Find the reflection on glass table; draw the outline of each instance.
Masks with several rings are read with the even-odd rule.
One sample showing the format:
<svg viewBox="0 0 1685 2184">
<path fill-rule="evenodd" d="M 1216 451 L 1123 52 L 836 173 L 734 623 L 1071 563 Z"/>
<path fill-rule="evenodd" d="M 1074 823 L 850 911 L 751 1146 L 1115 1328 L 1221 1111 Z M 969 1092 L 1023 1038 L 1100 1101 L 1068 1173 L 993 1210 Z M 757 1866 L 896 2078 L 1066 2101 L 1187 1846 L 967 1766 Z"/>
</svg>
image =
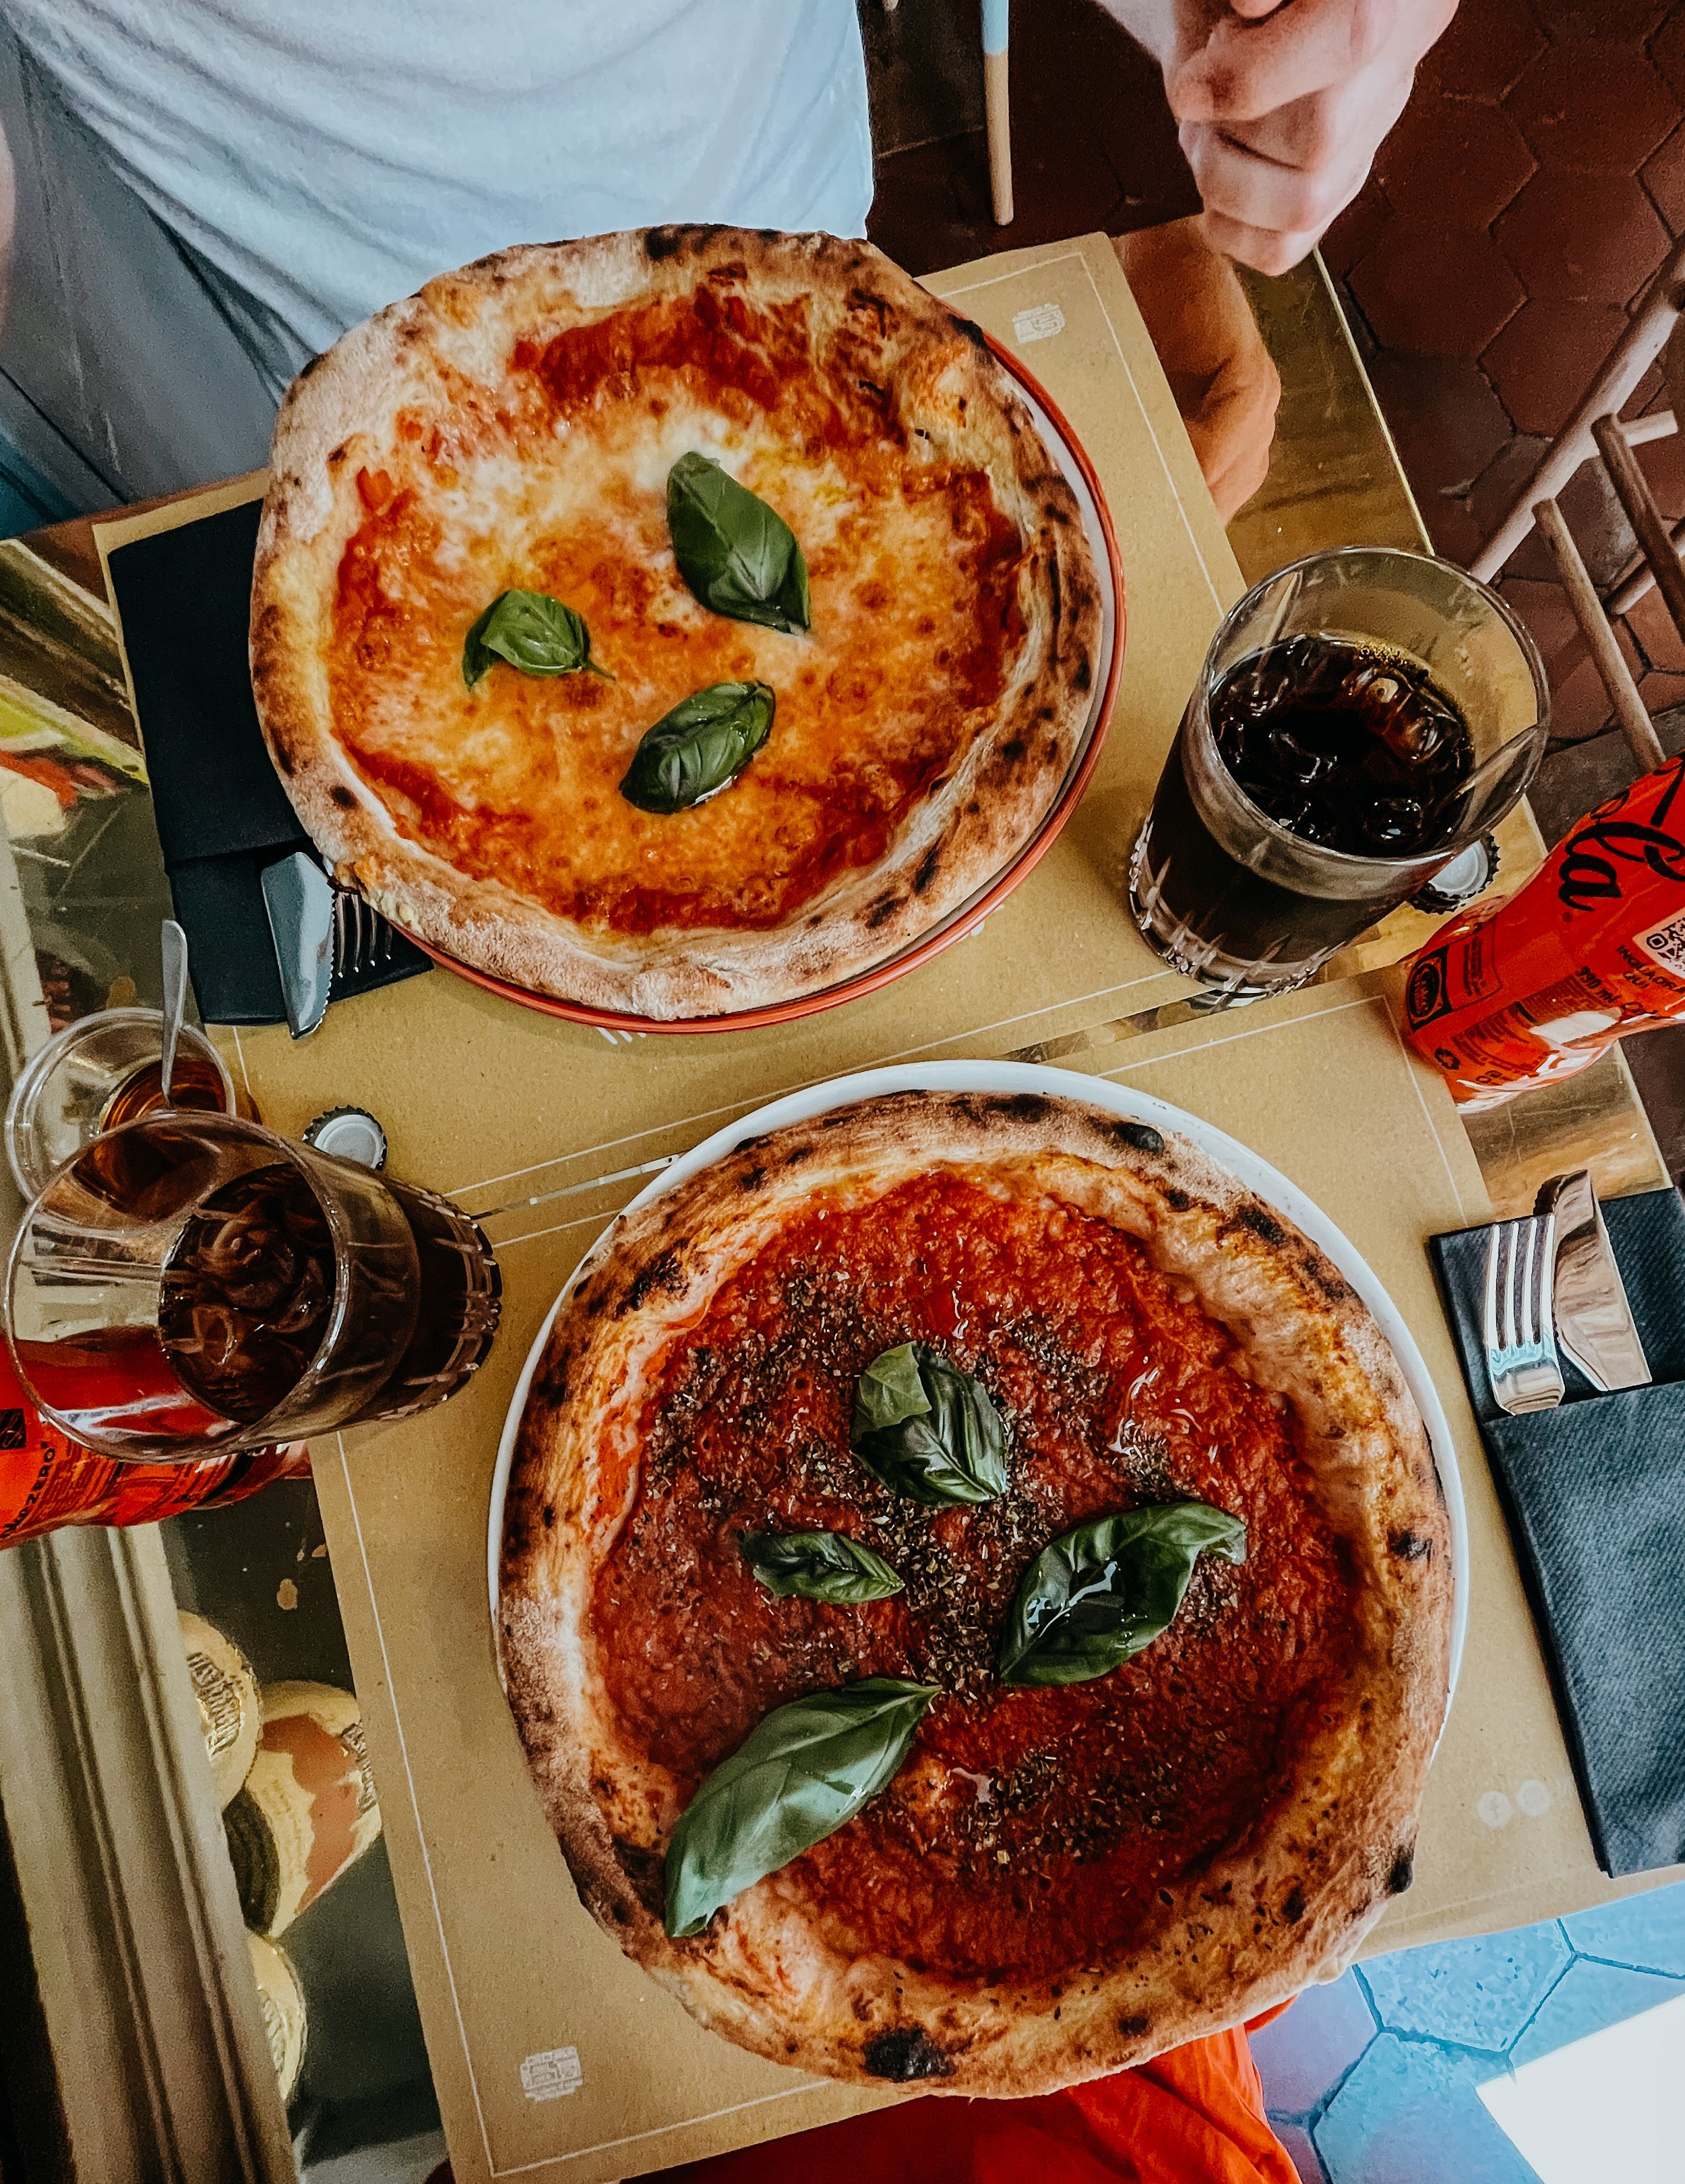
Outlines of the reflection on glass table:
<svg viewBox="0 0 1685 2184">
<path fill-rule="evenodd" d="M 420 2184 L 445 2153 L 372 1787 L 356 1760 L 357 1704 L 311 1482 L 283 1476 L 253 1500 L 173 1518 L 160 1528 L 173 1590 L 188 1623 L 183 1635 L 216 1786 L 240 1852 L 235 1869 L 249 1917 L 271 1927 L 252 1945 L 266 2028 L 291 2082 L 286 2111 L 297 2162 L 306 2177 L 370 2184 Z M 0 543 L 0 1029 L 7 1090 L 54 1034 L 100 1011 L 159 1006 L 158 927 L 172 911 L 112 618 L 86 526 L 70 526 L 33 541 Z M 287 1712 L 271 1737 L 311 1751 L 261 1752 L 263 1695 L 279 1690 Z M 297 1762 L 324 1780 L 323 1813 L 299 1812 Z M 21 1211 L 10 1177 L 0 1177 L 8 1233 Z M 298 1856 L 315 1845 L 318 1881 L 300 1886 Z M 338 1815 L 339 1849 L 324 1852 L 316 1823 L 331 1835 Z"/>
<path fill-rule="evenodd" d="M 283 1714 L 229 1793 L 225 1808 L 247 1922 L 266 1930 L 268 1966 L 278 1953 L 295 1976 L 302 2014 L 302 2057 L 287 2106 L 296 2153 L 306 2177 L 353 2176 L 362 2184 L 423 2178 L 445 2154 L 372 1787 L 360 1759 L 360 1727 L 314 1490 L 303 1480 L 282 1482 L 237 1507 L 183 1514 L 164 1527 L 164 1544 L 179 1606 L 211 1627 L 248 1665 L 259 1696 L 280 1696 Z M 226 1735 L 233 1709 L 214 1663 L 195 1672 L 196 1690 L 204 1685 Z M 282 1974 L 265 2015 L 278 2020 L 291 2001 Z M 284 2048 L 292 2028 L 281 2027 L 275 2044 Z"/>
</svg>

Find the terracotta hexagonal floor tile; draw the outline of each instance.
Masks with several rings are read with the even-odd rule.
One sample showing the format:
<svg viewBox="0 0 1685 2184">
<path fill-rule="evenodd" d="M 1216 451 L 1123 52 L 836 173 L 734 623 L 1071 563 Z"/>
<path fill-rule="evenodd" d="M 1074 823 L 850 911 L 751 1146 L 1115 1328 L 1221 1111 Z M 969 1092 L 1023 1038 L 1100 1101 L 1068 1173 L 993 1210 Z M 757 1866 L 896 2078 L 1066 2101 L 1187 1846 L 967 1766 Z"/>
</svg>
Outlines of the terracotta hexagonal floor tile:
<svg viewBox="0 0 1685 2184">
<path fill-rule="evenodd" d="M 1669 247 L 1668 233 L 1646 192 L 1632 176 L 1577 176 L 1538 172 L 1495 225 L 1494 238 L 1531 297 L 1606 304 L 1625 304 L 1658 268 Z"/>
<path fill-rule="evenodd" d="M 1658 365 L 1651 364 L 1621 410 L 1621 415 L 1632 419 L 1653 410 L 1670 407 L 1666 398 L 1661 371 Z"/>
<path fill-rule="evenodd" d="M 1664 515 L 1672 522 L 1685 515 L 1685 436 L 1676 434 L 1667 438 L 1648 443 L 1638 450 L 1638 464 Z"/>
<path fill-rule="evenodd" d="M 1610 719 L 1611 709 L 1606 691 L 1593 662 L 1588 656 L 1560 682 L 1552 677 L 1550 730 L 1552 745 L 1582 741 L 1600 733 Z"/>
<path fill-rule="evenodd" d="M 1560 429 L 1587 389 L 1627 322 L 1624 313 L 1616 308 L 1540 300 L 1528 303 L 1513 315 L 1481 357 L 1488 375 L 1521 431 L 1549 436 Z"/>
<path fill-rule="evenodd" d="M 1526 299 L 1519 281 L 1487 234 L 1452 230 L 1399 217 L 1393 220 L 1376 249 L 1354 269 L 1349 281 L 1378 340 L 1387 346 L 1418 353 L 1468 356 L 1478 354 Z"/>
<path fill-rule="evenodd" d="M 1399 213 L 1441 224 L 1485 227 L 1500 214 L 1535 171 L 1536 162 L 1520 131 L 1506 113 L 1465 102 L 1417 94 L 1379 150 L 1373 173 Z"/>
<path fill-rule="evenodd" d="M 1446 355 L 1415 355 L 1385 348 L 1369 363 L 1370 376 L 1412 488 L 1420 498 L 1465 495 L 1513 437 L 1511 421 L 1477 364 L 1467 358 Z"/>
<path fill-rule="evenodd" d="M 1390 208 L 1378 185 L 1371 177 L 1349 205 L 1336 219 L 1325 235 L 1320 247 L 1325 264 L 1337 278 L 1343 278 L 1377 245 L 1392 216 Z"/>
<path fill-rule="evenodd" d="M 1643 44 L 1667 12 L 1666 0 L 1534 0 L 1534 13 L 1543 28 L 1555 39 L 1596 38 Z"/>
<path fill-rule="evenodd" d="M 1462 5 L 1445 34 L 1422 60 L 1419 80 L 1424 89 L 1431 86 L 1455 96 L 1495 103 L 1514 84 L 1530 61 L 1543 50 L 1546 42 L 1524 0 L 1481 0 L 1481 4 Z"/>
<path fill-rule="evenodd" d="M 1560 507 L 1594 583 L 1600 588 L 1607 588 L 1627 566 L 1636 552 L 1636 539 L 1602 461 L 1593 458 L 1584 462 L 1558 494 Z"/>
<path fill-rule="evenodd" d="M 1685 125 L 1681 126 L 1667 139 L 1641 170 L 1641 181 L 1671 231 L 1676 235 L 1685 230 Z"/>
<path fill-rule="evenodd" d="M 1471 565 L 1483 542 L 1484 536 L 1469 512 L 1466 501 L 1432 493 L 1418 495 L 1420 509 L 1435 554 L 1465 568 Z"/>
<path fill-rule="evenodd" d="M 1639 678 L 1639 692 L 1647 709 L 1653 716 L 1685 702 L 1685 674 L 1653 671 Z"/>
<path fill-rule="evenodd" d="M 1650 667 L 1673 674 L 1685 673 L 1685 645 L 1658 590 L 1652 588 L 1629 610 L 1624 620 Z"/>
<path fill-rule="evenodd" d="M 1519 435 L 1505 447 L 1477 480 L 1470 499 L 1472 511 L 1486 532 L 1496 529 L 1535 471 L 1549 443 L 1544 437 Z"/>
<path fill-rule="evenodd" d="M 1604 41 L 1575 40 L 1552 45 L 1528 66 L 1506 98 L 1506 105 L 1541 165 L 1554 172 L 1631 175 L 1654 151 L 1680 120 L 1680 105 L 1673 92 L 1638 48 Z"/>
<path fill-rule="evenodd" d="M 1583 650 L 1583 641 L 1565 589 L 1560 584 L 1504 576 L 1497 586 L 1504 599 L 1527 625 L 1538 645 L 1547 669 L 1554 672 L 1568 655 L 1577 655 L 1569 664 L 1577 664 L 1577 653 Z"/>
<path fill-rule="evenodd" d="M 1685 14 L 1675 8 L 1652 39 L 1649 48 L 1652 60 L 1678 97 L 1685 101 Z"/>
</svg>

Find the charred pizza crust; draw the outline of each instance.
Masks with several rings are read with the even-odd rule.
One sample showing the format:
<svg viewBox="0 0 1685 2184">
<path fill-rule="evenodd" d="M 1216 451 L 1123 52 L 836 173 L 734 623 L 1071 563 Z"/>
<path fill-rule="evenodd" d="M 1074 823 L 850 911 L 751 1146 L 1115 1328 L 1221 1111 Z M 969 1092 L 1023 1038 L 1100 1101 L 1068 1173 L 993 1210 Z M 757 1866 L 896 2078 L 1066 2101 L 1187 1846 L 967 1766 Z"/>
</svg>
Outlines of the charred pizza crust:
<svg viewBox="0 0 1685 2184">
<path fill-rule="evenodd" d="M 1091 704 L 1102 616 L 1096 576 L 1074 495 L 982 337 L 865 242 L 689 226 L 511 249 L 437 280 L 350 332 L 294 382 L 278 416 L 257 555 L 251 621 L 252 680 L 263 733 L 294 808 L 337 876 L 424 944 L 527 989 L 605 1009 L 670 1019 L 728 1013 L 815 992 L 883 961 L 944 921 L 1032 838 L 1068 773 Z M 594 931 L 501 881 L 470 875 L 416 837 L 358 770 L 337 733 L 325 660 L 342 558 L 363 516 L 357 473 L 413 461 L 401 421 L 448 402 L 453 384 L 494 397 L 518 342 L 540 340 L 652 298 L 683 296 L 709 282 L 733 287 L 760 307 L 807 309 L 815 370 L 847 370 L 886 394 L 893 423 L 922 460 L 957 460 L 987 473 L 997 507 L 1017 528 L 1024 551 L 1015 592 L 1023 629 L 1004 697 L 988 720 L 974 722 L 955 765 L 904 817 L 877 861 L 842 870 L 792 919 L 770 930 L 659 928 L 647 935 Z"/>
<path fill-rule="evenodd" d="M 907 2082 L 966 2095 L 1024 2096 L 1073 2084 L 1241 2021 L 1343 1966 L 1392 1897 L 1410 1886 L 1418 1801 L 1447 1699 L 1452 1579 L 1447 1515 L 1426 1432 L 1392 1352 L 1366 1308 L 1321 1250 L 1192 1144 L 1061 1097 L 908 1092 L 842 1108 L 752 1142 L 620 1222 L 581 1268 L 558 1317 L 526 1407 L 504 1507 L 499 1636 L 501 1669 L 535 1780 L 582 1898 L 605 1930 L 703 2023 L 757 2053 L 848 2081 Z M 1357 1580 L 1360 1669 L 1351 1703 L 1297 1751 L 1279 1802 L 1239 1841 L 1178 1882 L 1154 1939 L 1125 1961 L 1078 1966 L 1058 1982 L 959 1983 L 884 1958 L 845 1958 L 816 1930 L 788 1877 L 775 1874 L 741 1895 L 696 1939 L 670 1940 L 662 1925 L 660 1858 L 680 1807 L 670 1777 L 622 1743 L 592 1650 L 592 1585 L 636 1496 L 640 1456 L 631 1435 L 640 1373 L 733 1269 L 767 1241 L 788 1209 L 820 1190 L 872 1195 L 944 1162 L 989 1170 L 992 1188 L 1100 1216 L 1142 1240 L 1156 1266 L 1193 1284 L 1205 1309 L 1234 1334 L 1258 1383 L 1292 1401 L 1316 1498 L 1345 1542 Z"/>
</svg>

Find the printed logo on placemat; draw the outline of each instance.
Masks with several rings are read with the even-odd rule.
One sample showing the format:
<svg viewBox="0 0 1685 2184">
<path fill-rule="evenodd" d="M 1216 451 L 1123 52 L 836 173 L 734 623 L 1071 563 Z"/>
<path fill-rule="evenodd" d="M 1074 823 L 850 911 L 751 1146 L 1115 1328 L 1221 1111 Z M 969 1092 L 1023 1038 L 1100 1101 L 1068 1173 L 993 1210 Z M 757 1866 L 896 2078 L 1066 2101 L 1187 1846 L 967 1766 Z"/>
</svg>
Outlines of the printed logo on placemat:
<svg viewBox="0 0 1685 2184">
<path fill-rule="evenodd" d="M 1015 339 L 1022 344 L 1054 337 L 1064 330 L 1066 321 L 1061 308 L 1056 303 L 1044 303 L 1021 310 L 1014 315 L 1013 327 Z"/>
<path fill-rule="evenodd" d="M 520 2064 L 520 2077 L 524 2094 L 536 2103 L 573 2094 L 582 2085 L 582 2071 L 576 2048 L 569 2046 L 528 2055 Z"/>
</svg>

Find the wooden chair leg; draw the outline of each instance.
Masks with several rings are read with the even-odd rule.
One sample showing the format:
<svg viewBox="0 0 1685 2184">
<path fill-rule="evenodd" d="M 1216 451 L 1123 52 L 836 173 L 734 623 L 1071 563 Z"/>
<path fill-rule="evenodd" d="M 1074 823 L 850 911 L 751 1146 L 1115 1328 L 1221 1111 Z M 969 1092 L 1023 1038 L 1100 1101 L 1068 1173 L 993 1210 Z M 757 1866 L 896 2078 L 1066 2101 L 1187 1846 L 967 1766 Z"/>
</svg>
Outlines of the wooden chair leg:
<svg viewBox="0 0 1685 2184">
<path fill-rule="evenodd" d="M 1571 607 L 1608 694 L 1618 723 L 1641 770 L 1647 772 L 1663 763 L 1666 756 L 1638 688 L 1582 560 L 1554 499 L 1546 497 L 1530 511 L 1556 562 Z"/>
<path fill-rule="evenodd" d="M 1009 76 L 1009 0 L 983 0 L 982 25 L 987 127 L 993 217 L 997 225 L 1009 225 L 1014 218 Z"/>
<path fill-rule="evenodd" d="M 1617 420 L 1607 415 L 1593 426 L 1593 439 L 1616 494 L 1632 526 L 1641 553 L 1654 577 L 1677 631 L 1685 638 L 1685 573 L 1666 521 Z"/>
</svg>

